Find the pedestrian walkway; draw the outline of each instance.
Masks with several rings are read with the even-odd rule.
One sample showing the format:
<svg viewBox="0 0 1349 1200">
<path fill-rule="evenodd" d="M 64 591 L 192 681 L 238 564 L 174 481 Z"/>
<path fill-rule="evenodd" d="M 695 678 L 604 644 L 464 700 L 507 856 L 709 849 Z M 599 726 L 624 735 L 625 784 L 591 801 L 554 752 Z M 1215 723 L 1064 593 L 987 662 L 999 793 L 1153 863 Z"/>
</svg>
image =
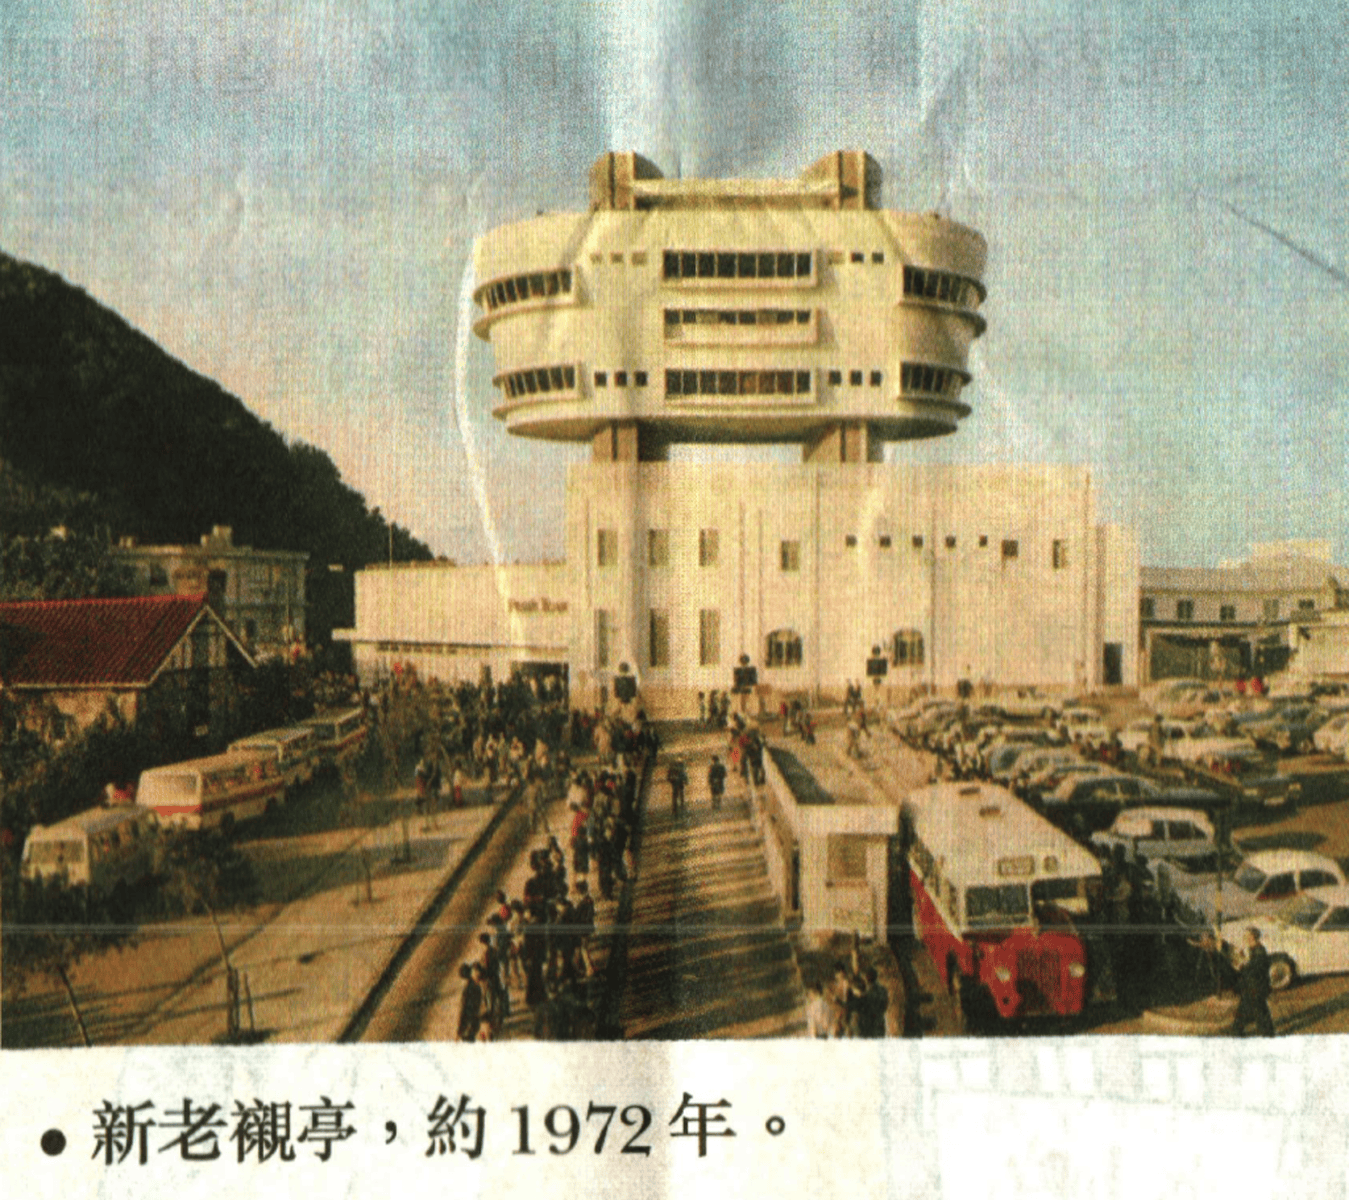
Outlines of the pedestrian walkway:
<svg viewBox="0 0 1349 1200">
<path fill-rule="evenodd" d="M 663 754 L 653 773 L 634 892 L 619 1017 L 624 1037 L 658 1039 L 800 1036 L 805 1031 L 804 994 L 793 950 L 769 882 L 762 848 L 738 777 L 728 780 L 728 796 L 719 810 L 711 809 L 705 782 L 710 753 L 722 743 L 706 735 L 694 735 L 693 745 L 674 740 L 668 749 L 685 757 L 690 780 L 686 817 L 671 816 L 668 785 L 663 782 L 667 756 Z"/>
</svg>

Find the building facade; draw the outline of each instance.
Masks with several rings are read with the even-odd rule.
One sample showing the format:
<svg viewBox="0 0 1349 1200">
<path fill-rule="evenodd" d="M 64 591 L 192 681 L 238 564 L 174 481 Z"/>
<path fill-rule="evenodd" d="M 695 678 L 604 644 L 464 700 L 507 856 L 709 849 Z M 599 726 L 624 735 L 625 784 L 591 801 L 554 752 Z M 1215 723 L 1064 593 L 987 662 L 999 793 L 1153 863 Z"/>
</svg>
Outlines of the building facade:
<svg viewBox="0 0 1349 1200">
<path fill-rule="evenodd" d="M 565 560 L 548 575 L 557 607 L 526 636 L 511 571 L 432 567 L 363 573 L 357 587 L 357 661 L 375 665 L 418 640 L 398 632 L 432 625 L 445 659 L 480 654 L 496 663 L 556 652 L 581 703 L 603 699 L 624 667 L 638 675 L 645 703 L 655 714 L 696 712 L 697 692 L 726 689 L 744 655 L 769 700 L 785 693 L 830 697 L 865 675 L 874 646 L 887 661 L 889 685 L 951 687 L 963 679 L 1076 688 L 1137 683 L 1137 549 L 1129 532 L 1098 524 L 1091 474 L 1079 467 L 899 466 L 882 461 L 885 442 L 951 434 L 970 412 L 968 350 L 983 330 L 985 242 L 977 232 L 937 215 L 879 209 L 880 168 L 865 152 L 829 154 L 793 180 L 668 180 L 635 153 L 606 153 L 591 168 L 589 212 L 541 215 L 488 232 L 475 247 L 477 333 L 493 347 L 496 416 L 516 435 L 590 444 L 591 458 L 568 473 Z M 802 463 L 706 465 L 668 460 L 672 444 L 794 443 Z M 434 618 L 413 616 L 422 589 L 434 591 Z"/>
<path fill-rule="evenodd" d="M 1140 572 L 1140 645 L 1144 682 L 1176 677 L 1219 678 L 1273 673 L 1291 665 L 1292 656 L 1311 641 L 1324 648 L 1335 639 L 1316 631 L 1335 613 L 1349 607 L 1349 592 L 1341 583 L 1349 574 L 1333 564 L 1328 542 L 1279 542 L 1256 545 L 1249 560 L 1213 568 L 1142 568 Z M 1302 667 L 1308 669 L 1321 650 L 1303 656 Z"/>
<path fill-rule="evenodd" d="M 145 596 L 207 594 L 215 610 L 253 654 L 264 657 L 283 655 L 305 639 L 305 573 L 308 555 L 302 552 L 257 549 L 234 545 L 232 528 L 217 525 L 195 545 L 142 546 L 127 538 L 110 552 L 114 560 L 131 568 L 138 593 Z"/>
</svg>

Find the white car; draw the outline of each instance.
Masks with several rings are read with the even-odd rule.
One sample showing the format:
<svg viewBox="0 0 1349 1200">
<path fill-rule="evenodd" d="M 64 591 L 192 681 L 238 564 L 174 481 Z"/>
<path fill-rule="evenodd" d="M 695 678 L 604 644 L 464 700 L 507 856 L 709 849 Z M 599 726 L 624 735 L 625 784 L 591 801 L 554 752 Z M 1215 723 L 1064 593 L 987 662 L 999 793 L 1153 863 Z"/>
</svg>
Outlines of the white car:
<svg viewBox="0 0 1349 1200">
<path fill-rule="evenodd" d="M 1312 743 L 1316 750 L 1324 754 L 1344 755 L 1349 744 L 1349 712 L 1342 712 L 1329 718 L 1312 736 Z"/>
<path fill-rule="evenodd" d="M 1311 851 L 1285 850 L 1267 850 L 1250 853 L 1232 875 L 1223 875 L 1220 896 L 1217 879 L 1213 875 L 1179 876 L 1163 881 L 1161 877 L 1167 867 L 1159 866 L 1159 882 L 1170 895 L 1172 911 L 1181 923 L 1192 928 L 1213 928 L 1221 905 L 1223 922 L 1273 911 L 1281 904 L 1295 896 L 1313 889 L 1349 884 L 1340 866 L 1333 858 Z"/>
<path fill-rule="evenodd" d="M 1349 972 L 1349 885 L 1322 888 L 1302 894 L 1266 917 L 1225 920 L 1219 932 L 1229 956 L 1234 956 L 1234 947 L 1244 946 L 1244 931 L 1252 925 L 1259 930 L 1261 941 L 1270 957 L 1270 985 L 1273 990 L 1283 990 L 1299 977 Z"/>
<path fill-rule="evenodd" d="M 1069 740 L 1075 743 L 1100 744 L 1110 740 L 1110 731 L 1099 711 L 1086 707 L 1071 707 L 1064 709 L 1059 720 L 1060 726 L 1066 733 Z"/>
<path fill-rule="evenodd" d="M 993 704 L 1007 716 L 1014 718 L 1025 718 L 1040 717 L 1046 719 L 1055 719 L 1061 710 L 1061 703 L 1052 697 L 1046 696 L 1031 688 L 1017 690 L 1015 694 L 1005 694 L 997 697 Z"/>
<path fill-rule="evenodd" d="M 1177 721 L 1162 721 L 1163 742 L 1161 756 L 1163 760 L 1200 765 L 1213 762 L 1234 755 L 1256 754 L 1257 749 L 1252 739 L 1240 736 L 1226 736 L 1218 734 L 1205 724 Z"/>
</svg>

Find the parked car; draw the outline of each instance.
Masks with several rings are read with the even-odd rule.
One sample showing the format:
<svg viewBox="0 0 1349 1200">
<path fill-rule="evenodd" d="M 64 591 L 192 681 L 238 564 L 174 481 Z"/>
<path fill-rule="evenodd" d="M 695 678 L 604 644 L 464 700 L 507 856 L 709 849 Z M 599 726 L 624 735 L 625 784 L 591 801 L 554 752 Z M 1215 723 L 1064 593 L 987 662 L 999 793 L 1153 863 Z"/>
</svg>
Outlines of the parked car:
<svg viewBox="0 0 1349 1200">
<path fill-rule="evenodd" d="M 1307 892 L 1288 901 L 1273 913 L 1255 918 L 1243 917 L 1224 920 L 1219 932 L 1224 951 L 1235 961 L 1235 949 L 1243 944 L 1244 931 L 1252 925 L 1259 930 L 1261 941 L 1270 957 L 1269 972 L 1271 988 L 1276 991 L 1284 990 L 1300 977 L 1349 972 L 1349 886 L 1328 886 Z"/>
<path fill-rule="evenodd" d="M 1322 753 L 1343 756 L 1349 743 L 1349 712 L 1341 712 L 1332 716 L 1313 733 L 1312 742 L 1315 749 Z"/>
<path fill-rule="evenodd" d="M 1095 775 L 1067 776 L 1058 787 L 1040 797 L 1040 806 L 1045 816 L 1079 837 L 1084 837 L 1111 824 L 1121 809 L 1128 806 L 1149 803 L 1161 793 L 1149 780 L 1137 776 L 1104 771 Z"/>
<path fill-rule="evenodd" d="M 1192 809 L 1156 807 L 1144 807 L 1118 812 L 1110 828 L 1091 834 L 1091 847 L 1104 860 L 1122 855 L 1125 861 L 1132 863 L 1143 857 L 1155 878 L 1158 862 L 1163 859 L 1197 859 L 1211 856 L 1219 850 L 1214 825 L 1205 813 Z"/>
<path fill-rule="evenodd" d="M 1058 722 L 1061 730 L 1071 742 L 1092 745 L 1102 743 L 1109 740 L 1111 733 L 1100 712 L 1088 707 L 1070 707 L 1063 710 Z"/>
<path fill-rule="evenodd" d="M 1245 722 L 1241 728 L 1244 735 L 1251 738 L 1257 745 L 1266 745 L 1285 752 L 1296 751 L 1313 737 L 1315 733 L 1326 721 L 1326 714 L 1317 706 L 1310 704 L 1296 704 L 1279 707 L 1255 720 Z"/>
<path fill-rule="evenodd" d="M 1169 879 L 1166 863 L 1159 867 L 1160 890 L 1169 895 L 1171 912 L 1176 919 L 1188 927 L 1210 929 L 1216 925 L 1220 903 L 1222 919 L 1245 917 L 1272 910 L 1274 906 L 1310 889 L 1349 883 L 1339 865 L 1333 858 L 1311 851 L 1287 850 L 1267 850 L 1248 854 L 1230 877 L 1222 876 L 1220 896 L 1218 876 L 1205 874 L 1200 876 L 1173 874 Z"/>
<path fill-rule="evenodd" d="M 1205 764 L 1236 752 L 1246 752 L 1255 750 L 1255 743 L 1247 737 L 1221 735 L 1208 725 L 1201 722 L 1187 722 L 1165 719 L 1161 724 L 1162 747 L 1159 760 L 1191 764 Z M 1155 747 L 1149 746 L 1150 755 L 1144 757 L 1157 758 Z"/>
<path fill-rule="evenodd" d="M 1043 694 L 1033 688 L 1023 688 L 996 698 L 995 704 L 1007 717 L 1024 719 L 1038 717 L 1047 720 L 1054 720 L 1061 711 L 1061 702 L 1054 698 Z"/>
</svg>

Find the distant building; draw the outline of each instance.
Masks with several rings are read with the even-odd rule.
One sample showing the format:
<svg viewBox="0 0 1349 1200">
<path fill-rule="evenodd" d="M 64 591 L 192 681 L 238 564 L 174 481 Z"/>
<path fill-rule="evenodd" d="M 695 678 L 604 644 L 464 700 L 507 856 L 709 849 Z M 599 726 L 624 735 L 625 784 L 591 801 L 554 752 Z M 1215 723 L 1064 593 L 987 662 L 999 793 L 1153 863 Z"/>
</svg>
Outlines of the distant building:
<svg viewBox="0 0 1349 1200">
<path fill-rule="evenodd" d="M 1262 543 L 1249 560 L 1216 568 L 1142 568 L 1140 572 L 1140 632 L 1144 682 L 1177 677 L 1218 678 L 1271 674 L 1290 666 L 1290 658 L 1329 616 L 1349 607 L 1349 571 L 1332 564 L 1328 542 Z M 1324 643 L 1324 635 L 1317 633 L 1314 640 Z"/>
<path fill-rule="evenodd" d="M 167 729 L 182 729 L 202 735 L 218 732 L 228 724 L 235 695 L 234 677 L 255 667 L 254 660 L 209 605 L 204 594 L 145 598 L 0 603 L 0 694 L 37 710 L 52 705 L 75 730 L 88 727 L 114 707 L 125 721 L 158 721 Z"/>
<path fill-rule="evenodd" d="M 977 231 L 935 214 L 881 209 L 879 165 L 862 151 L 837 151 L 788 180 L 668 179 L 636 153 L 605 153 L 590 169 L 588 213 L 547 213 L 489 231 L 475 247 L 477 334 L 492 344 L 496 415 L 514 435 L 589 444 L 592 457 L 568 472 L 564 563 L 549 569 L 547 587 L 523 574 L 482 568 L 458 577 L 437 567 L 367 570 L 358 577 L 355 641 L 365 671 L 419 643 L 409 630 L 431 630 L 447 667 L 473 675 L 474 646 L 484 662 L 538 663 L 551 654 L 582 705 L 608 697 L 623 663 L 637 676 L 645 705 L 659 716 L 696 713 L 698 691 L 730 688 L 741 655 L 750 660 L 767 703 L 783 692 L 833 697 L 864 676 L 873 645 L 887 658 L 890 685 L 952 687 L 962 679 L 1076 689 L 1137 683 L 1137 549 L 1131 532 L 1098 523 L 1091 473 L 1077 466 L 910 466 L 883 462 L 884 444 L 953 433 L 970 411 L 969 347 L 983 332 L 985 241 Z M 800 464 L 669 462 L 669 448 L 682 443 L 797 444 Z"/>
<path fill-rule="evenodd" d="M 283 654 L 295 643 L 303 644 L 305 633 L 305 572 L 308 555 L 302 552 L 257 549 L 234 545 L 232 530 L 226 526 L 217 526 L 196 545 L 141 546 L 126 538 L 111 552 L 112 559 L 132 569 L 138 593 L 146 596 L 207 593 L 213 610 L 228 624 L 252 654 L 263 657 Z"/>
</svg>

